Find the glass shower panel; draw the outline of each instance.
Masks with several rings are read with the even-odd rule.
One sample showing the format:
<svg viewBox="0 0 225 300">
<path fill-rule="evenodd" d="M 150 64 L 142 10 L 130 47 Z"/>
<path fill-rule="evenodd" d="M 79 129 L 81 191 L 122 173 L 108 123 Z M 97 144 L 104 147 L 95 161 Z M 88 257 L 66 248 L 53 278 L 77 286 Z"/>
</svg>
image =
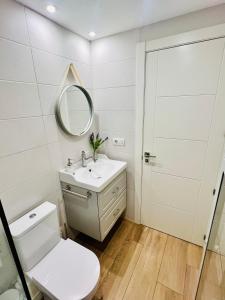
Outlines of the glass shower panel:
<svg viewBox="0 0 225 300">
<path fill-rule="evenodd" d="M 5 217 L 1 204 L 1 200 L 0 202 L 0 259 L 0 300 L 29 300 L 30 298 L 26 290 L 26 295 L 25 292 L 24 287 L 21 281 L 23 274 L 19 274 L 18 269 L 18 259 L 16 263 L 15 253 L 13 257 L 13 253 L 11 249 L 12 245 L 9 238 L 9 232 L 6 232 L 5 226 L 7 226 Z"/>
<path fill-rule="evenodd" d="M 225 179 L 223 174 L 221 181 L 220 189 L 212 225 L 208 243 L 206 250 L 202 271 L 200 279 L 198 291 L 196 299 L 199 300 L 225 300 Z"/>
</svg>

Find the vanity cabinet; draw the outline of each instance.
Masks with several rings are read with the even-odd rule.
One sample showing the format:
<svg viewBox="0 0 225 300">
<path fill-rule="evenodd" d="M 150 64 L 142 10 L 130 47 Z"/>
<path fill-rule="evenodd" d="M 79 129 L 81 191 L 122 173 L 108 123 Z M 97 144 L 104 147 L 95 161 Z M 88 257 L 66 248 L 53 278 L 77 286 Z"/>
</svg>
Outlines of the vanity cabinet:
<svg viewBox="0 0 225 300">
<path fill-rule="evenodd" d="M 124 171 L 119 175 L 102 191 L 98 193 L 63 182 L 61 182 L 68 224 L 72 228 L 79 231 L 100 241 L 103 241 L 115 223 L 126 208 L 126 171 Z"/>
</svg>

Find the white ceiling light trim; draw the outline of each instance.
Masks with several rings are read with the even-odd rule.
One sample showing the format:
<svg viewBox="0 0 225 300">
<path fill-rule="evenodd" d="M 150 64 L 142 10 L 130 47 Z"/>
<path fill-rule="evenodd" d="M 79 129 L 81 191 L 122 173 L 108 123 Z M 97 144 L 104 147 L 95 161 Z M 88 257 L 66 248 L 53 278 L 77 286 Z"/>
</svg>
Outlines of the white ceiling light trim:
<svg viewBox="0 0 225 300">
<path fill-rule="evenodd" d="M 50 13 L 55 13 L 56 9 L 56 7 L 54 5 L 50 4 L 46 6 L 46 10 Z"/>
<path fill-rule="evenodd" d="M 90 37 L 93 38 L 97 35 L 96 34 L 94 31 L 90 31 L 89 34 Z"/>
</svg>

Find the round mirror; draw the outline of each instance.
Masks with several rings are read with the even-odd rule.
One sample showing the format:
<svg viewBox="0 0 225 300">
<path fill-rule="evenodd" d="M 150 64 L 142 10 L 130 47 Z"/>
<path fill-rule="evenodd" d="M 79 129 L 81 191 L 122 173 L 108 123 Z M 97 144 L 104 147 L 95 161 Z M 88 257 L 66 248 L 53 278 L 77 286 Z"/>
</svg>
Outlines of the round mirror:
<svg viewBox="0 0 225 300">
<path fill-rule="evenodd" d="M 67 133 L 74 136 L 80 136 L 86 133 L 89 129 L 92 123 L 93 117 L 93 106 L 91 98 L 88 92 L 82 87 L 78 85 L 71 85 L 65 87 L 62 92 L 59 99 L 57 107 L 57 117 L 60 124 L 63 130 Z"/>
</svg>

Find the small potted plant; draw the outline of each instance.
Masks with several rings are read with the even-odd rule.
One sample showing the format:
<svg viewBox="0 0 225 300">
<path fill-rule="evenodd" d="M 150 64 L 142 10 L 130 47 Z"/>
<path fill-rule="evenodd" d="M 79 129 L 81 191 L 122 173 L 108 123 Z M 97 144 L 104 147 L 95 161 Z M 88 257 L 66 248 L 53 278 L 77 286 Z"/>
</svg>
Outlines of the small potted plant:
<svg viewBox="0 0 225 300">
<path fill-rule="evenodd" d="M 95 136 L 95 135 L 92 131 L 92 133 L 89 138 L 89 141 L 91 146 L 93 150 L 93 160 L 96 161 L 97 159 L 97 151 L 102 144 L 107 140 L 108 140 L 108 137 L 107 137 L 104 139 L 100 138 L 99 133 Z"/>
</svg>

